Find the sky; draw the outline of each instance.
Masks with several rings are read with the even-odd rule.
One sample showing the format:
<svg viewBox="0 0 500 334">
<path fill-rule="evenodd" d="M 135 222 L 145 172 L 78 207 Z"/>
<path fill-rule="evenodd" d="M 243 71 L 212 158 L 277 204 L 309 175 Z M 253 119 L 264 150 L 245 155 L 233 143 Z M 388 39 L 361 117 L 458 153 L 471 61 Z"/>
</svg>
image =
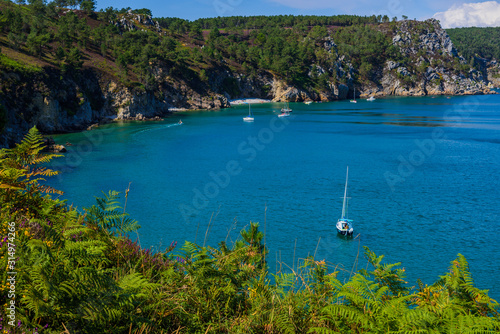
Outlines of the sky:
<svg viewBox="0 0 500 334">
<path fill-rule="evenodd" d="M 97 0 L 97 9 L 104 9 L 108 7 L 121 8 L 131 7 L 133 9 L 146 8 L 151 10 L 154 17 L 178 17 L 192 21 L 201 18 L 224 16 L 282 15 L 339 15 L 343 14 L 362 15 L 385 15 L 401 19 L 403 15 L 411 19 L 424 20 L 430 18 L 435 18 L 439 20 L 444 28 L 475 26 L 481 27 L 490 26 L 500 26 L 500 1 L 479 1 L 475 2 L 455 0 L 179 0 L 144 0 L 140 1 L 124 0 Z"/>
</svg>

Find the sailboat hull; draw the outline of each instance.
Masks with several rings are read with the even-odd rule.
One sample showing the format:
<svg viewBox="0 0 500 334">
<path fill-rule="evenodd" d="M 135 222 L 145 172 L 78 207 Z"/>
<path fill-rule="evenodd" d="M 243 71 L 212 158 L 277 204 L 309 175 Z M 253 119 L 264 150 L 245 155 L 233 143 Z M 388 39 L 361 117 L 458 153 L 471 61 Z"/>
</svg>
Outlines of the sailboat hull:
<svg viewBox="0 0 500 334">
<path fill-rule="evenodd" d="M 337 232 L 342 235 L 345 236 L 352 236 L 354 231 L 352 225 L 352 220 L 342 219 L 344 220 L 339 220 L 336 225 Z"/>
<path fill-rule="evenodd" d="M 338 234 L 346 237 L 350 237 L 353 236 L 353 231 L 346 231 L 337 229 Z"/>
</svg>

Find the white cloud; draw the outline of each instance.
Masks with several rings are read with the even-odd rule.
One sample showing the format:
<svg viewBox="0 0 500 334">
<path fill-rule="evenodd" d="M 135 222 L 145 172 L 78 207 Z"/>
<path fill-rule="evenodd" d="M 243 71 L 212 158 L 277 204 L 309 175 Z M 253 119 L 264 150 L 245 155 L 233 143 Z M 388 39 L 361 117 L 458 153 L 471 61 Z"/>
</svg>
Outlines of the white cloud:
<svg viewBox="0 0 500 334">
<path fill-rule="evenodd" d="M 460 5 L 453 5 L 451 8 L 444 12 L 436 13 L 433 17 L 440 21 L 443 28 L 468 27 L 493 27 L 500 26 L 500 4 L 496 1 L 485 1 L 487 2 L 471 3 L 467 3 Z"/>
</svg>

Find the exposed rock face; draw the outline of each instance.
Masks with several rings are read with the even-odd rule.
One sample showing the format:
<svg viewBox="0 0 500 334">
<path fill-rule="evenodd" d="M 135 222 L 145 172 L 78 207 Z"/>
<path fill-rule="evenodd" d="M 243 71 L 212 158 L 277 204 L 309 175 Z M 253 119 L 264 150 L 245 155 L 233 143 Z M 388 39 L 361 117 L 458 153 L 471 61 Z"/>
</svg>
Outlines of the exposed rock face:
<svg viewBox="0 0 500 334">
<path fill-rule="evenodd" d="M 153 93 L 144 91 L 132 91 L 126 87 L 118 87 L 114 82 L 110 82 L 108 89 L 104 92 L 104 96 L 109 103 L 112 109 L 116 110 L 116 119 L 125 119 L 134 118 L 140 114 L 148 117 L 161 116 L 168 112 L 169 105 L 167 101 L 157 98 Z"/>
<path fill-rule="evenodd" d="M 406 20 L 401 22 L 395 35 L 393 38 L 393 44 L 399 47 L 402 53 L 407 56 L 411 56 L 422 50 L 429 55 L 435 55 L 439 53 L 445 53 L 452 57 L 457 57 L 458 54 L 451 40 L 445 30 L 442 29 L 439 23 L 436 19 L 429 19 L 423 22 L 418 22 Z M 417 23 L 424 26 L 422 31 L 417 31 L 423 27 L 416 27 Z"/>
<path fill-rule="evenodd" d="M 45 138 L 43 139 L 44 143 L 44 147 L 42 151 L 44 152 L 57 153 L 64 153 L 67 151 L 66 150 L 65 146 L 59 144 L 55 144 L 53 138 Z"/>
<path fill-rule="evenodd" d="M 118 27 L 121 32 L 128 31 L 135 31 L 140 29 L 138 25 L 146 26 L 154 31 L 159 32 L 163 32 L 158 22 L 153 20 L 151 16 L 147 15 L 138 14 L 134 14 L 130 9 L 126 14 L 121 17 L 118 21 L 111 21 L 110 23 Z"/>
<path fill-rule="evenodd" d="M 292 102 L 297 102 L 306 100 L 310 98 L 309 94 L 305 91 L 292 86 L 289 86 L 285 83 L 278 80 L 273 81 L 272 92 L 274 97 L 272 101 L 279 102 L 289 101 Z"/>
<path fill-rule="evenodd" d="M 487 65 L 487 74 L 488 80 L 491 84 L 492 87 L 500 88 L 500 63 L 496 62 L 498 61 L 494 59 L 493 60 L 488 62 Z"/>
<path fill-rule="evenodd" d="M 23 136 L 32 126 L 36 125 L 40 131 L 48 133 L 74 131 L 84 129 L 90 122 L 106 115 L 110 111 L 104 107 L 104 100 L 99 91 L 98 79 L 93 72 L 83 71 L 77 81 L 61 75 L 58 71 L 47 69 L 45 72 L 27 75 L 16 73 L 2 73 L 0 83 L 1 92 L 0 101 L 6 112 L 7 123 L 0 136 L 0 146 L 9 146 L 21 140 Z"/>
<path fill-rule="evenodd" d="M 363 87 L 361 96 L 380 95 L 420 96 L 425 95 L 469 95 L 491 93 L 485 76 L 481 71 L 473 70 L 462 74 L 456 68 L 466 64 L 465 60 L 459 56 L 448 35 L 441 27 L 436 19 L 430 19 L 423 22 L 407 21 L 402 21 L 399 25 L 392 40 L 393 44 L 398 47 L 402 55 L 406 58 L 415 60 L 410 68 L 391 60 L 387 61 L 383 70 L 383 76 L 381 80 L 381 87 Z"/>
<path fill-rule="evenodd" d="M 59 144 L 57 144 L 50 146 L 48 149 L 49 152 L 58 153 L 65 153 L 67 151 L 65 147 L 64 146 Z"/>
<path fill-rule="evenodd" d="M 324 47 L 326 51 L 330 53 L 333 52 L 337 53 L 337 46 L 333 40 L 334 39 L 330 36 L 328 37 L 327 37 L 324 43 Z"/>
</svg>

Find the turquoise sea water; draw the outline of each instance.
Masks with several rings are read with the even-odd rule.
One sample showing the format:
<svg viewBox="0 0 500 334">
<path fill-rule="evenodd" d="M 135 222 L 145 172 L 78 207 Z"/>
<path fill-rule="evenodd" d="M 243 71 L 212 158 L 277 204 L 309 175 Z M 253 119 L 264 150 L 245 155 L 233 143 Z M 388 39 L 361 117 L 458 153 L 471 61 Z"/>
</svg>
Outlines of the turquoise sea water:
<svg viewBox="0 0 500 334">
<path fill-rule="evenodd" d="M 185 239 L 215 246 L 221 240 L 236 240 L 239 230 L 255 220 L 265 230 L 271 270 L 279 269 L 276 259 L 281 260 L 283 268 L 296 266 L 298 259 L 314 254 L 348 275 L 352 270 L 366 267 L 362 246 L 367 246 L 390 263 L 401 262 L 408 276 L 409 285 L 415 285 L 417 278 L 430 285 L 447 271 L 451 261 L 460 253 L 468 259 L 477 287 L 490 290 L 490 296 L 500 300 L 500 249 L 498 245 L 500 233 L 500 95 L 453 97 L 386 98 L 374 101 L 292 104 L 293 116 L 285 120 L 276 117 L 282 105 L 270 103 L 252 105 L 255 123 L 246 123 L 241 119 L 249 112 L 246 104 L 225 110 L 177 113 L 161 122 L 126 123 L 109 125 L 90 132 L 56 136 L 58 143 L 72 142 L 68 153 L 55 164 L 63 173 L 49 183 L 65 192 L 64 198 L 80 208 L 94 204 L 94 197 L 110 190 L 124 191 L 131 184 L 126 210 L 141 224 L 140 241 L 142 245 L 163 248 L 178 240 L 177 250 Z M 336 235 L 335 224 L 341 213 L 346 169 L 349 165 L 349 218 L 354 219 L 355 239 L 345 240 Z M 184 125 L 175 124 L 181 118 Z"/>
</svg>

